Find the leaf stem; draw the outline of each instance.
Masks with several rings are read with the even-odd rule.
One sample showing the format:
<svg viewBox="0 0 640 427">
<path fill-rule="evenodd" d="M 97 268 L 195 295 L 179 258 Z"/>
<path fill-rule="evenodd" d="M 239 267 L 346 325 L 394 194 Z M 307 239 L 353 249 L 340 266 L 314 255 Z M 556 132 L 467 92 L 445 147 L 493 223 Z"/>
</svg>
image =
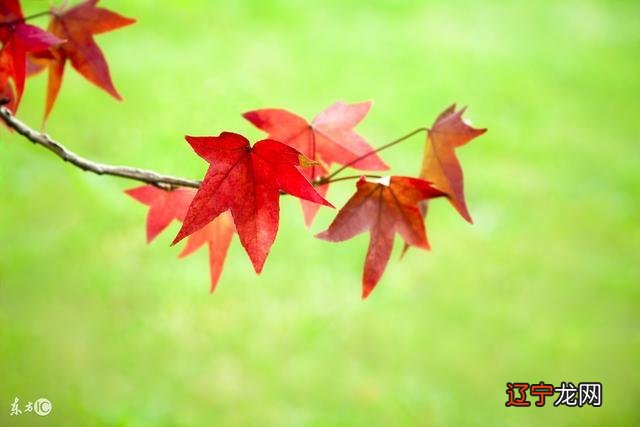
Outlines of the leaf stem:
<svg viewBox="0 0 640 427">
<path fill-rule="evenodd" d="M 367 174 L 360 174 L 358 175 L 352 175 L 333 179 L 329 180 L 325 178 L 324 180 L 318 180 L 314 182 L 314 185 L 317 186 L 346 180 L 351 180 L 358 179 L 362 177 L 373 178 L 381 178 L 381 176 L 379 175 Z"/>
<path fill-rule="evenodd" d="M 374 150 L 367 153 L 353 160 L 342 166 L 335 171 L 329 175 L 318 180 L 318 185 L 322 185 L 331 182 L 335 182 L 343 179 L 331 179 L 349 167 L 366 158 L 370 156 L 393 146 L 400 143 L 421 132 L 429 132 L 430 129 L 426 127 L 420 127 L 411 132 L 392 141 L 379 147 Z M 373 177 L 380 177 L 378 176 L 370 176 Z"/>
<path fill-rule="evenodd" d="M 29 20 L 35 19 L 39 17 L 45 16 L 52 15 L 52 11 L 44 11 L 42 12 L 36 13 L 22 18 L 11 21 L 5 22 L 0 23 L 0 27 L 3 26 L 10 26 L 18 23 L 25 22 Z"/>
<path fill-rule="evenodd" d="M 52 12 L 48 10 L 46 11 L 44 11 L 27 16 L 23 18 L 23 21 L 26 21 L 38 18 L 39 17 L 52 15 Z"/>
</svg>

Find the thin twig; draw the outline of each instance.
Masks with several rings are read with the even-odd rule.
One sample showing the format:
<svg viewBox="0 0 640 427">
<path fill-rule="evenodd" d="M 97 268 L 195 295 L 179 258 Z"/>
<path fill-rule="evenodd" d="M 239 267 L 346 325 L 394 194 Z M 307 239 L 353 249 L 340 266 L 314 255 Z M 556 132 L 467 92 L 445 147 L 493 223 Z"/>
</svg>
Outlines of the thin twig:
<svg viewBox="0 0 640 427">
<path fill-rule="evenodd" d="M 395 145 L 421 132 L 429 132 L 429 128 L 421 127 L 395 140 L 381 146 L 370 152 L 364 154 L 346 164 L 339 168 L 328 176 L 318 180 L 319 184 L 325 184 L 329 182 L 335 182 L 336 180 L 332 178 L 342 172 L 342 171 L 364 159 L 385 149 Z"/>
<path fill-rule="evenodd" d="M 135 180 L 154 185 L 167 190 L 177 187 L 181 187 L 200 188 L 201 181 L 160 174 L 154 171 L 132 167 L 111 165 L 95 162 L 82 157 L 69 150 L 59 143 L 52 139 L 46 134 L 34 130 L 27 125 L 16 118 L 7 107 L 2 106 L 0 109 L 0 117 L 5 123 L 8 126 L 35 144 L 43 146 L 55 154 L 63 160 L 70 163 L 83 170 L 91 172 L 100 175 L 110 175 Z"/>
<path fill-rule="evenodd" d="M 373 178 L 381 178 L 381 175 L 364 174 L 360 174 L 358 175 L 354 175 L 336 178 L 330 179 L 331 180 L 325 179 L 319 179 L 314 182 L 314 185 L 318 186 L 319 185 L 323 185 L 336 182 L 348 180 L 354 180 L 362 178 L 360 177 Z"/>
<path fill-rule="evenodd" d="M 18 19 L 6 22 L 0 22 L 0 27 L 3 26 L 10 26 L 16 24 L 25 22 L 29 20 L 44 16 L 52 15 L 52 11 L 45 11 L 41 12 Z"/>
</svg>

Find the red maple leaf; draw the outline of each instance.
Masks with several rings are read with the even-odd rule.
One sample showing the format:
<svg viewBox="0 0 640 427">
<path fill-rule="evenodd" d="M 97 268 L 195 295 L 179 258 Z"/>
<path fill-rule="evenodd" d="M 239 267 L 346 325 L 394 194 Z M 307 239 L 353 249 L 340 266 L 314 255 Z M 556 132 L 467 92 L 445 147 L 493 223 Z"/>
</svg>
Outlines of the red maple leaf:
<svg viewBox="0 0 640 427">
<path fill-rule="evenodd" d="M 335 163 L 344 165 L 354 161 L 351 167 L 362 170 L 385 170 L 389 168 L 377 154 L 373 153 L 374 149 L 360 136 L 353 129 L 367 114 L 371 106 L 371 102 L 365 102 L 350 104 L 338 101 L 323 111 L 310 123 L 303 118 L 284 109 L 264 109 L 247 112 L 243 116 L 257 127 L 268 133 L 270 138 L 287 144 L 298 150 L 307 157 L 320 163 L 316 166 L 305 170 L 305 176 L 312 182 L 317 179 L 328 175 L 331 164 Z M 310 227 L 320 205 L 302 202 L 306 225 Z M 328 185 L 318 186 L 318 192 L 324 197 L 328 190 Z"/>
<path fill-rule="evenodd" d="M 52 9 L 52 18 L 49 28 L 50 32 L 66 40 L 63 44 L 51 49 L 53 59 L 49 61 L 49 74 L 47 96 L 45 111 L 45 120 L 50 113 L 60 89 L 66 62 L 67 60 L 71 61 L 71 65 L 85 78 L 114 97 L 118 100 L 122 99 L 113 84 L 107 62 L 101 50 L 92 36 L 117 29 L 135 23 L 134 19 L 124 17 L 114 12 L 96 6 L 99 0 L 87 0 L 69 9 L 59 8 Z"/>
<path fill-rule="evenodd" d="M 224 132 L 217 137 L 199 137 L 187 136 L 186 139 L 197 154 L 209 162 L 210 166 L 196 195 L 188 210 L 183 226 L 176 237 L 174 243 L 204 227 L 221 213 L 230 210 L 241 242 L 250 258 L 257 273 L 261 271 L 277 233 L 279 218 L 279 197 L 281 191 L 303 199 L 329 206 L 333 206 L 320 196 L 299 170 L 298 166 L 307 166 L 310 162 L 300 152 L 282 143 L 270 139 L 259 141 L 252 148 L 248 140 L 239 134 Z"/>
<path fill-rule="evenodd" d="M 188 256 L 197 250 L 203 245 L 207 244 L 209 251 L 210 281 L 211 285 L 210 292 L 213 293 L 219 280 L 224 264 L 227 252 L 231 242 L 235 229 L 231 216 L 228 212 L 224 212 L 204 227 L 188 237 L 185 245 L 179 256 L 181 258 Z"/>
<path fill-rule="evenodd" d="M 370 240 L 364 266 L 363 278 L 362 299 L 366 298 L 377 284 L 385 269 L 392 251 L 395 233 L 399 233 L 408 245 L 425 249 L 429 248 L 422 214 L 419 207 L 420 202 L 431 198 L 443 196 L 442 192 L 432 187 L 429 182 L 415 178 L 395 176 L 371 181 L 361 178 L 357 184 L 357 191 L 339 212 L 327 230 L 316 236 L 321 239 L 334 242 L 344 241 L 369 230 Z"/>
<path fill-rule="evenodd" d="M 434 186 L 445 193 L 452 204 L 465 220 L 472 222 L 465 200 L 463 185 L 463 174 L 462 169 L 455 153 L 455 149 L 467 143 L 476 137 L 485 133 L 487 129 L 476 129 L 472 127 L 461 118 L 467 107 L 456 111 L 454 104 L 441 113 L 435 121 L 428 134 L 420 177 L 432 182 Z"/>
<path fill-rule="evenodd" d="M 18 0 L 0 0 L 0 41 L 3 45 L 0 55 L 0 67 L 6 75 L 12 79 L 15 86 L 15 109 L 19 103 L 24 91 L 26 72 L 26 56 L 28 52 L 34 52 L 46 50 L 55 45 L 60 44 L 63 40 L 46 31 L 24 22 L 24 17 Z"/>
<path fill-rule="evenodd" d="M 139 187 L 133 188 L 125 191 L 125 193 L 141 203 L 149 206 L 149 210 L 146 223 L 146 235 L 147 243 L 151 243 L 158 235 L 168 227 L 173 220 L 183 221 L 187 210 L 197 190 L 182 188 L 177 188 L 170 191 L 166 191 L 151 185 L 144 185 Z"/>
<path fill-rule="evenodd" d="M 146 185 L 125 191 L 131 197 L 149 207 L 146 229 L 148 243 L 154 240 L 157 235 L 167 228 L 173 220 L 183 221 L 189 205 L 196 193 L 194 189 L 178 188 L 171 191 L 162 190 L 151 185 Z M 214 291 L 219 280 L 230 243 L 235 230 L 229 214 L 223 214 L 189 237 L 185 246 L 179 256 L 181 258 L 190 255 L 206 243 L 209 249 L 209 258 L 211 286 L 210 291 Z"/>
</svg>

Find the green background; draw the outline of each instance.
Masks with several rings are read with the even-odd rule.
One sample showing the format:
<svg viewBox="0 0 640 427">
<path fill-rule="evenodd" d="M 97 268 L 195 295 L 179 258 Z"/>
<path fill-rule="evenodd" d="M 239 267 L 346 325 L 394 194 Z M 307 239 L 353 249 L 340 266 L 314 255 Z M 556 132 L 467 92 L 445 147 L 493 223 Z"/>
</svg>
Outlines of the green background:
<svg viewBox="0 0 640 427">
<path fill-rule="evenodd" d="M 446 201 L 433 202 L 427 222 L 433 252 L 413 250 L 399 262 L 400 239 L 385 275 L 368 300 L 360 301 L 360 277 L 368 235 L 337 245 L 312 238 L 328 224 L 335 213 L 325 208 L 310 231 L 305 229 L 297 200 L 282 198 L 280 232 L 261 276 L 256 276 L 236 237 L 216 293 L 210 296 L 206 249 L 182 261 L 170 245 L 177 223 L 149 247 L 143 239 L 146 209 L 121 193 L 137 183 L 84 173 L 1 128 L 0 134 L 0 425 L 218 425 L 297 426 L 406 425 L 435 426 L 640 425 L 640 335 L 638 328 L 640 269 L 640 154 L 638 124 L 640 85 L 640 4 L 636 1 L 420 1 L 412 2 L 337 0 L 236 2 L 103 1 L 103 5 L 140 20 L 136 25 L 97 37 L 109 61 L 116 86 L 127 101 L 119 104 L 69 69 L 46 131 L 75 151 L 98 161 L 139 166 L 193 178 L 202 177 L 206 164 L 191 152 L 182 135 L 215 135 L 224 130 L 240 132 L 255 140 L 263 135 L 240 117 L 245 110 L 280 106 L 310 118 L 336 100 L 376 102 L 359 130 L 375 147 L 426 124 L 453 101 L 470 107 L 466 116 L 490 132 L 459 150 L 473 226 L 465 223 Z M 504 408 L 506 381 L 603 382 L 602 408 Z M 417 137 L 382 154 L 397 175 L 417 173 L 424 139 Z M 46 76 L 32 78 L 18 116 L 38 128 L 43 110 Z M 8 416 L 14 396 L 24 402 L 45 396 L 55 405 L 51 416 Z M 328 197 L 340 207 L 354 189 L 353 182 L 336 184 Z M 25 1 L 25 12 L 46 10 L 46 1 Z"/>
</svg>

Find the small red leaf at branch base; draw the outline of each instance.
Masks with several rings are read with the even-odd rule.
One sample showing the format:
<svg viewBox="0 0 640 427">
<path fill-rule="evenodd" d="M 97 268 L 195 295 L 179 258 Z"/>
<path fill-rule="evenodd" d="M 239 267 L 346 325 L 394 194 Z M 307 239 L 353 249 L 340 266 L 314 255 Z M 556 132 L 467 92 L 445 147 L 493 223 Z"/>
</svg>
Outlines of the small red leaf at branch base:
<svg viewBox="0 0 640 427">
<path fill-rule="evenodd" d="M 165 191 L 150 185 L 146 185 L 125 191 L 130 197 L 150 207 L 147 217 L 147 243 L 153 241 L 157 235 L 167 228 L 173 220 L 183 221 L 189 205 L 196 193 L 194 189 L 178 188 L 171 191 Z M 228 249 L 235 230 L 229 214 L 223 214 L 200 230 L 189 237 L 185 246 L 179 256 L 181 258 L 188 256 L 207 243 L 209 251 L 210 278 L 211 282 L 210 292 L 214 291 L 220 278 Z"/>
<path fill-rule="evenodd" d="M 26 59 L 28 53 L 46 50 L 63 42 L 63 40 L 50 33 L 23 21 L 24 17 L 19 2 L 15 0 L 1 0 L 0 5 L 0 23 L 5 23 L 0 28 L 0 41 L 3 45 L 0 54 L 0 62 L 3 69 L 13 81 L 15 86 L 15 104 L 13 110 L 17 109 L 24 91 L 27 64 Z"/>
<path fill-rule="evenodd" d="M 66 62 L 71 60 L 71 65 L 84 77 L 89 81 L 105 91 L 118 100 L 122 100 L 121 96 L 114 87 L 107 62 L 101 50 L 92 36 L 117 29 L 135 23 L 134 19 L 124 17 L 114 12 L 96 6 L 99 0 L 88 0 L 68 9 L 52 9 L 52 19 L 48 30 L 55 35 L 67 41 L 51 50 L 53 57 L 49 64 L 49 78 L 45 111 L 45 120 L 50 114 L 60 89 Z"/>
<path fill-rule="evenodd" d="M 318 161 L 319 165 L 305 170 L 305 176 L 312 182 L 317 179 L 328 175 L 330 166 L 334 163 L 345 165 L 369 153 L 373 153 L 350 166 L 360 170 L 385 170 L 389 168 L 376 153 L 374 149 L 360 136 L 353 129 L 367 114 L 371 106 L 371 102 L 365 102 L 350 104 L 339 101 L 322 111 L 310 124 L 303 118 L 286 110 L 280 109 L 263 109 L 248 112 L 242 115 L 254 125 L 268 133 L 270 138 L 284 143 L 298 150 L 311 159 Z M 320 206 L 302 201 L 306 226 L 310 226 Z M 324 196 L 328 190 L 328 185 L 324 185 L 318 191 Z"/>
<path fill-rule="evenodd" d="M 361 178 L 357 184 L 357 191 L 339 212 L 327 230 L 316 236 L 321 239 L 333 242 L 345 241 L 369 230 L 370 240 L 364 266 L 362 296 L 363 300 L 369 295 L 380 279 L 390 258 L 395 234 L 399 233 L 407 244 L 425 249 L 429 248 L 422 215 L 419 206 L 419 202 L 444 195 L 441 191 L 434 188 L 425 180 L 407 177 L 394 176 L 372 181 Z"/>
<path fill-rule="evenodd" d="M 333 206 L 319 195 L 298 169 L 301 165 L 300 152 L 282 143 L 271 140 L 261 140 L 251 147 L 248 140 L 239 134 L 224 132 L 217 137 L 201 137 L 187 136 L 186 139 L 197 154 L 211 164 L 189 208 L 182 227 L 175 239 L 173 244 L 201 229 L 223 212 L 230 210 L 242 244 L 251 260 L 256 272 L 260 273 L 277 233 L 279 218 L 279 199 L 281 191 L 302 199 L 328 206 Z"/>
<path fill-rule="evenodd" d="M 432 182 L 434 186 L 447 194 L 449 201 L 468 223 L 473 223 L 465 201 L 463 185 L 463 174 L 462 169 L 455 153 L 455 149 L 466 144 L 473 139 L 485 133 L 488 129 L 475 129 L 462 119 L 466 107 L 456 111 L 454 103 L 439 115 L 428 134 L 420 177 Z"/>
</svg>

